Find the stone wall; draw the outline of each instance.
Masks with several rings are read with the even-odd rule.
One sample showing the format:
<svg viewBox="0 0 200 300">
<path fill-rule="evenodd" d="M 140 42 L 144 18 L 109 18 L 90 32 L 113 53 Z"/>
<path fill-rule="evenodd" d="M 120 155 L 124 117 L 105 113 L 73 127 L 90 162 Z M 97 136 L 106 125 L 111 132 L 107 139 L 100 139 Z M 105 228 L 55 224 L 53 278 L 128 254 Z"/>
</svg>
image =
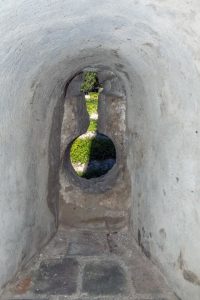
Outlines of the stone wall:
<svg viewBox="0 0 200 300">
<path fill-rule="evenodd" d="M 200 300 L 200 259 L 199 252 L 200 248 L 199 231 L 200 219 L 199 184 L 200 166 L 199 162 L 200 144 L 200 83 L 200 8 L 198 0 L 134 1 L 79 1 L 63 0 L 47 1 L 1 0 L 0 21 L 0 68 L 1 72 L 0 107 L 0 240 L 0 286 L 4 285 L 17 271 L 54 233 L 58 222 L 58 210 L 61 127 L 66 89 L 66 83 L 76 74 L 88 66 L 106 66 L 124 83 L 127 105 L 127 163 L 131 179 L 131 198 L 132 208 L 130 212 L 133 236 L 137 239 L 143 250 L 160 268 L 166 276 L 174 290 L 183 299 Z"/>
<path fill-rule="evenodd" d="M 85 103 L 84 95 L 80 91 L 81 84 L 83 79 L 81 75 L 74 78 L 69 84 L 66 95 L 65 100 L 61 139 L 61 159 L 62 163 L 60 173 L 60 223 L 65 225 L 103 229 L 116 230 L 127 226 L 130 213 L 130 176 L 127 167 L 127 139 L 126 96 L 121 83 L 117 77 L 111 72 L 101 67 L 96 67 L 96 71 L 103 89 L 98 101 L 98 132 L 111 138 L 114 143 L 116 150 L 116 164 L 106 175 L 88 180 L 77 176 L 71 164 L 70 157 L 70 151 L 71 143 L 78 137 L 87 131 L 89 121 Z"/>
</svg>

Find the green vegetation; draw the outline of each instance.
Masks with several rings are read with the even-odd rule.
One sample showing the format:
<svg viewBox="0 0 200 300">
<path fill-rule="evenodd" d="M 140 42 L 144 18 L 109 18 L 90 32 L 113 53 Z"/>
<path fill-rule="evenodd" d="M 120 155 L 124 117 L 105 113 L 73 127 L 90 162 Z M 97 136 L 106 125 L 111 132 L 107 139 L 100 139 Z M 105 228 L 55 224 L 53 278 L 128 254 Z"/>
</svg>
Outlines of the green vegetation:
<svg viewBox="0 0 200 300">
<path fill-rule="evenodd" d="M 91 158 L 91 150 L 93 146 L 94 140 L 95 138 L 88 137 L 82 138 L 79 137 L 73 142 L 70 153 L 71 161 L 74 164 L 78 163 L 83 164 L 88 163 Z M 85 100 L 87 101 L 86 102 L 87 110 L 90 116 L 90 118 L 92 114 L 97 113 L 98 105 L 98 93 L 91 92 L 90 94 L 90 98 Z M 94 132 L 94 134 L 97 130 L 97 120 L 94 120 L 90 119 L 90 124 L 87 132 Z"/>
<path fill-rule="evenodd" d="M 70 153 L 72 163 L 74 164 L 78 163 L 83 164 L 89 163 L 89 161 L 96 160 L 103 160 L 111 158 L 115 158 L 116 154 L 114 145 L 111 140 L 106 139 L 103 135 L 98 135 L 92 138 L 87 137 L 85 138 L 78 138 L 73 142 Z"/>
<path fill-rule="evenodd" d="M 97 133 L 97 126 L 98 120 L 92 119 L 92 115 L 98 115 L 98 101 L 99 93 L 93 91 L 99 87 L 98 80 L 95 72 L 86 72 L 84 75 L 84 81 L 81 87 L 81 91 L 88 93 L 90 97 L 86 100 L 86 105 L 88 113 L 90 117 L 90 123 L 88 128 L 87 133 L 94 133 L 93 135 L 87 135 L 84 137 L 78 137 L 72 144 L 70 151 L 70 155 L 71 161 L 73 165 L 87 165 L 91 162 L 95 160 L 99 161 L 103 161 L 107 159 L 116 159 L 116 154 L 115 147 L 111 140 L 101 134 Z M 88 179 L 96 177 L 103 175 L 107 172 L 105 169 L 97 167 L 93 166 L 88 168 L 84 171 L 76 171 L 78 175 L 84 178 Z"/>
<path fill-rule="evenodd" d="M 98 98 L 99 94 L 97 93 L 92 92 L 90 93 L 89 94 L 90 98 L 88 99 L 86 99 L 86 104 L 87 110 L 90 116 L 92 115 L 90 114 L 97 113 L 98 109 Z"/>
<path fill-rule="evenodd" d="M 90 118 L 90 124 L 88 128 L 87 132 L 96 132 L 97 130 L 97 120 L 95 120 L 91 119 L 92 114 L 97 114 L 98 108 L 98 93 L 92 92 L 90 93 L 89 94 L 90 98 L 88 99 L 86 99 L 86 104 L 87 110 L 89 114 Z"/>
<path fill-rule="evenodd" d="M 84 80 L 81 86 L 81 91 L 85 93 L 88 93 L 95 90 L 98 90 L 99 86 L 98 78 L 96 72 L 94 72 L 88 71 L 84 73 Z"/>
<path fill-rule="evenodd" d="M 90 124 L 88 128 L 88 132 L 93 132 L 94 134 L 97 130 L 97 120 L 92 120 L 91 119 Z"/>
<path fill-rule="evenodd" d="M 73 143 L 70 151 L 70 155 L 72 164 L 78 164 L 76 163 L 84 164 L 89 162 L 90 156 L 90 150 L 92 141 L 91 138 L 77 138 Z"/>
</svg>

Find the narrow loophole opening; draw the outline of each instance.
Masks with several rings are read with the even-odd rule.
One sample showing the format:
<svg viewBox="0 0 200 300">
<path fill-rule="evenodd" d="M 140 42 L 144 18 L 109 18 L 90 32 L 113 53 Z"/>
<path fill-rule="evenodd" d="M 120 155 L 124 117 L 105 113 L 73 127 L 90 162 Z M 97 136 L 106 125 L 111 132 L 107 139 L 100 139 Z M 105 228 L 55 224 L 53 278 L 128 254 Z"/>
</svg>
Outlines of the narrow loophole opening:
<svg viewBox="0 0 200 300">
<path fill-rule="evenodd" d="M 87 179 L 96 178 L 105 175 L 113 167 L 116 162 L 116 150 L 114 145 L 111 139 L 98 131 L 98 121 L 101 116 L 98 113 L 99 96 L 102 91 L 102 87 L 99 83 L 98 78 L 96 72 L 86 71 L 83 75 L 83 82 L 81 86 L 81 92 L 83 92 L 85 96 L 86 107 L 88 112 L 90 121 L 89 126 L 86 133 L 82 135 L 75 139 L 71 145 L 70 152 L 70 160 L 73 168 L 77 175 L 83 178 Z"/>
</svg>

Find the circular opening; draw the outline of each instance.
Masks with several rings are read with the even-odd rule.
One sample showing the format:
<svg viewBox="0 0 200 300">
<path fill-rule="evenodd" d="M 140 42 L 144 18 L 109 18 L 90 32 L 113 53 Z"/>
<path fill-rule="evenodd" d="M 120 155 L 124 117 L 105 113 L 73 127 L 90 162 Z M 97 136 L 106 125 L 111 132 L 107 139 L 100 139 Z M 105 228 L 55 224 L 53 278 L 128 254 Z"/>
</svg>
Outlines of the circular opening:
<svg viewBox="0 0 200 300">
<path fill-rule="evenodd" d="M 104 175 L 112 168 L 116 161 L 116 152 L 115 147 L 112 141 L 106 136 L 97 132 L 95 135 L 87 136 L 87 133 L 79 137 L 72 143 L 70 151 L 70 157 L 71 163 L 77 175 L 83 178 L 87 179 L 96 178 Z"/>
</svg>

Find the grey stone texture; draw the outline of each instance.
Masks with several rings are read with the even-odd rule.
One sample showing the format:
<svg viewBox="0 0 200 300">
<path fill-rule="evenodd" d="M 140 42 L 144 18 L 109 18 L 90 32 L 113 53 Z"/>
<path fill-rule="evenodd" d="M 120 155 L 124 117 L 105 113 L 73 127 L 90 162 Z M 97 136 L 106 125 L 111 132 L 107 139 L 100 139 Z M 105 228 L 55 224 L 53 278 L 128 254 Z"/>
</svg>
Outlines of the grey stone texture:
<svg viewBox="0 0 200 300">
<path fill-rule="evenodd" d="M 133 299 L 157 299 L 175 300 L 176 298 L 170 290 L 161 274 L 158 270 L 142 253 L 135 243 L 133 243 L 127 231 L 116 233 L 101 232 L 59 229 L 58 233 L 48 245 L 36 256 L 7 288 L 3 296 L 3 300 L 14 299 L 29 299 L 33 300 L 46 298 L 52 300 L 61 300 L 80 299 L 84 300 L 101 299 L 120 299 L 124 300 Z M 26 278 L 31 278 L 31 285 L 25 286 Z M 62 241 L 65 247 L 60 242 L 56 248 L 57 240 Z M 112 249 L 111 243 L 116 246 Z M 76 246 L 79 245 L 78 252 Z M 88 248 L 85 247 L 88 243 Z M 90 250 L 90 245 L 93 250 Z"/>
<path fill-rule="evenodd" d="M 60 223 L 70 226 L 82 226 L 90 228 L 94 227 L 118 229 L 127 225 L 130 212 L 130 178 L 126 160 L 127 154 L 127 144 L 126 137 L 127 125 L 126 115 L 127 101 L 122 81 L 112 72 L 101 67 L 93 68 L 97 73 L 100 83 L 103 87 L 103 91 L 100 93 L 98 103 L 98 132 L 107 136 L 113 141 L 116 149 L 117 158 L 116 163 L 108 173 L 98 178 L 93 178 L 89 180 L 81 178 L 76 174 L 72 167 L 69 154 L 71 143 L 79 136 L 86 132 L 88 125 L 88 116 L 83 95 L 80 91 L 80 87 L 83 79 L 82 75 L 76 76 L 70 83 L 67 90 L 65 99 L 63 119 L 61 133 L 61 157 L 63 165 L 60 171 Z"/>
<path fill-rule="evenodd" d="M 83 272 L 83 292 L 84 292 L 90 295 L 109 295 L 122 294 L 126 292 L 127 291 L 126 280 L 123 269 L 116 263 L 115 263 L 108 261 L 101 261 L 97 263 L 90 263 L 86 264 L 86 265 Z"/>
<path fill-rule="evenodd" d="M 66 259 L 61 259 L 44 261 L 41 263 L 33 287 L 34 293 L 43 294 L 48 294 L 52 295 L 57 294 L 69 295 L 76 292 L 77 285 L 78 267 L 78 263 L 75 259 L 69 258 L 64 258 Z"/>
<path fill-rule="evenodd" d="M 109 249 L 106 238 L 99 239 L 99 234 L 94 232 L 87 231 L 83 231 L 83 232 L 75 234 L 70 240 L 69 244 L 68 245 L 67 255 L 80 256 L 97 256 L 102 254 L 103 253 L 109 253 Z"/>
</svg>

